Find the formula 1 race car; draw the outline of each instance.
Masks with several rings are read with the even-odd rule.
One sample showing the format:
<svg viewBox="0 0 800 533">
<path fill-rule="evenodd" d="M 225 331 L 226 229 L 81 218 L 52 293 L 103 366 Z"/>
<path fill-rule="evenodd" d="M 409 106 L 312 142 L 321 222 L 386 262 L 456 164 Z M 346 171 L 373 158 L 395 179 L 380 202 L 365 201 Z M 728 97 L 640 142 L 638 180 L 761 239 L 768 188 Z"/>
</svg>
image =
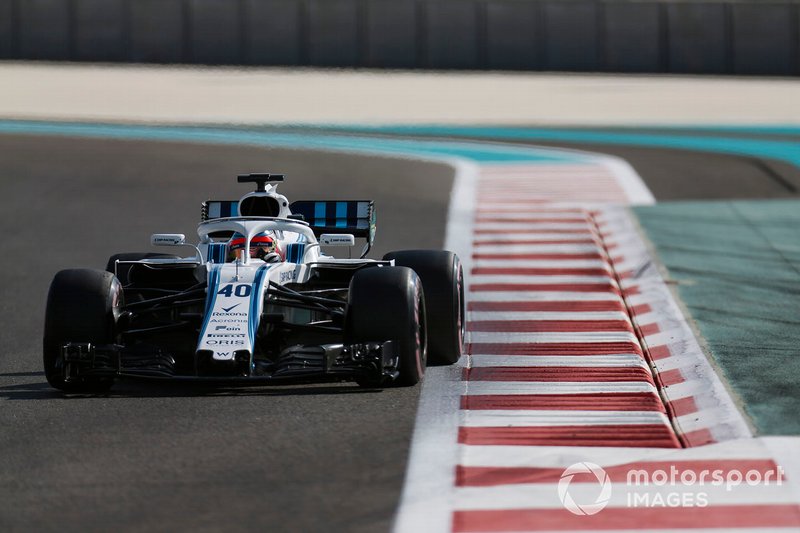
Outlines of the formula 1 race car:
<svg viewBox="0 0 800 533">
<path fill-rule="evenodd" d="M 42 357 L 48 383 L 66 392 L 94 393 L 107 391 L 118 377 L 127 377 L 267 383 L 323 381 L 352 381 L 367 387 L 416 384 L 424 374 L 426 364 L 454 364 L 460 357 L 465 333 L 463 272 L 457 255 L 448 251 L 414 250 L 389 253 L 380 260 L 365 259 L 375 237 L 375 208 L 372 201 L 298 201 L 291 203 L 275 190 L 283 175 L 253 174 L 238 176 L 239 183 L 256 183 L 256 190 L 237 201 L 209 201 L 202 203 L 198 245 L 188 244 L 183 234 L 155 234 L 151 238 L 152 245 L 189 248 L 192 257 L 152 253 L 124 253 L 111 256 L 105 270 L 74 269 L 58 271 L 48 293 Z M 359 259 L 338 259 L 320 252 L 323 246 L 354 246 L 357 238 L 366 240 Z"/>
</svg>

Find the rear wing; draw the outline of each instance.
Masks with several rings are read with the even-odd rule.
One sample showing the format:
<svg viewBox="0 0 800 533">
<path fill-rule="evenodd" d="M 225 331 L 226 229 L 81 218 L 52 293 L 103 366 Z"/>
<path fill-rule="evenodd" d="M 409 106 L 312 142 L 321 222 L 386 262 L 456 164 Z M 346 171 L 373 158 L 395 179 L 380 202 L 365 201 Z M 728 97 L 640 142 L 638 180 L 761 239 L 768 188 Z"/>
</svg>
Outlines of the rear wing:
<svg viewBox="0 0 800 533">
<path fill-rule="evenodd" d="M 235 217 L 239 216 L 238 200 L 209 200 L 202 203 L 201 208 L 201 221 L 205 221 L 220 218 Z"/>
<path fill-rule="evenodd" d="M 351 234 L 358 238 L 364 238 L 367 243 L 360 257 L 365 257 L 374 242 L 376 227 L 376 214 L 374 202 L 370 200 L 362 201 L 296 201 L 290 204 L 290 210 L 295 215 L 302 215 L 318 238 L 322 234 Z"/>
<path fill-rule="evenodd" d="M 360 257 L 365 257 L 374 242 L 376 230 L 376 213 L 374 202 L 370 200 L 361 201 L 295 201 L 289 205 L 292 216 L 300 215 L 310 226 L 317 238 L 324 234 L 351 234 L 357 238 L 363 238 L 367 241 Z M 201 210 L 201 222 L 214 219 L 239 216 L 239 201 L 233 200 L 209 200 L 202 203 Z"/>
</svg>

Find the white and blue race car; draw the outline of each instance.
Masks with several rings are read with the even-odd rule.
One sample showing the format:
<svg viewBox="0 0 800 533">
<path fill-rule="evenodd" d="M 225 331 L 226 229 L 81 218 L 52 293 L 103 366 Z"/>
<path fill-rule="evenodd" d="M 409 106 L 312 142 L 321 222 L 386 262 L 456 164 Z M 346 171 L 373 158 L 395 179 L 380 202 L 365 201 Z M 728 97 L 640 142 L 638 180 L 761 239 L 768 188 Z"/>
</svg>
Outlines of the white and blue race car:
<svg viewBox="0 0 800 533">
<path fill-rule="evenodd" d="M 123 253 L 110 257 L 106 270 L 73 269 L 58 271 L 49 289 L 42 354 L 47 381 L 54 387 L 69 393 L 105 392 L 121 377 L 276 383 L 320 381 L 353 381 L 363 386 L 414 385 L 422 378 L 427 364 L 454 364 L 461 355 L 465 330 L 463 272 L 457 255 L 447 251 L 417 250 L 392 252 L 379 260 L 365 259 L 375 237 L 375 209 L 372 201 L 298 201 L 290 204 L 276 189 L 283 175 L 253 174 L 238 176 L 239 183 L 256 183 L 256 190 L 235 201 L 204 201 L 197 245 L 187 243 L 183 234 L 155 234 L 151 238 L 152 245 L 190 248 L 191 257 L 151 253 Z M 359 259 L 339 259 L 322 253 L 322 246 L 354 246 L 357 238 L 366 242 Z"/>
</svg>

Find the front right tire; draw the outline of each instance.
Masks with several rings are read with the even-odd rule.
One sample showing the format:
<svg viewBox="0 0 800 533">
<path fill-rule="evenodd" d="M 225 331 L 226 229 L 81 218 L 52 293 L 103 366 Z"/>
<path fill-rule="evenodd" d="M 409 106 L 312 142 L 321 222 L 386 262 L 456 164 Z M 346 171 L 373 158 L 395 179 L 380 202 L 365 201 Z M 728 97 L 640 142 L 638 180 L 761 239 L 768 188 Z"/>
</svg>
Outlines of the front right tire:
<svg viewBox="0 0 800 533">
<path fill-rule="evenodd" d="M 113 384 L 113 378 L 83 377 L 68 381 L 64 381 L 62 346 L 68 342 L 102 344 L 110 344 L 116 341 L 116 325 L 123 303 L 123 294 L 120 282 L 113 274 L 99 270 L 81 269 L 71 269 L 58 272 L 50 286 L 46 309 L 43 345 L 43 362 L 46 379 L 53 388 L 72 393 L 105 393 Z"/>
</svg>

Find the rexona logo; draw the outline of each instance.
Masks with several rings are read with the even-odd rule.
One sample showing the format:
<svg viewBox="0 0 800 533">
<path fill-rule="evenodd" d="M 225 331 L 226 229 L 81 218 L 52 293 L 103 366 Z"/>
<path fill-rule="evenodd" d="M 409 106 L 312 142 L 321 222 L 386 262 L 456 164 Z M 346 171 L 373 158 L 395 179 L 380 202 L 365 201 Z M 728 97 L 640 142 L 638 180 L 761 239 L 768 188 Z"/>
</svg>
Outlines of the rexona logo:
<svg viewBox="0 0 800 533">
<path fill-rule="evenodd" d="M 601 466 L 588 462 L 580 462 L 569 466 L 562 474 L 558 484 L 558 494 L 563 506 L 573 514 L 586 516 L 596 514 L 605 508 L 609 502 L 612 490 L 612 484 L 607 474 Z M 576 501 L 569 488 L 574 476 L 580 474 L 583 479 L 586 474 L 591 474 L 595 479 L 598 485 L 598 491 L 597 496 L 593 502 Z M 586 492 L 582 491 L 582 497 L 586 499 Z"/>
</svg>

